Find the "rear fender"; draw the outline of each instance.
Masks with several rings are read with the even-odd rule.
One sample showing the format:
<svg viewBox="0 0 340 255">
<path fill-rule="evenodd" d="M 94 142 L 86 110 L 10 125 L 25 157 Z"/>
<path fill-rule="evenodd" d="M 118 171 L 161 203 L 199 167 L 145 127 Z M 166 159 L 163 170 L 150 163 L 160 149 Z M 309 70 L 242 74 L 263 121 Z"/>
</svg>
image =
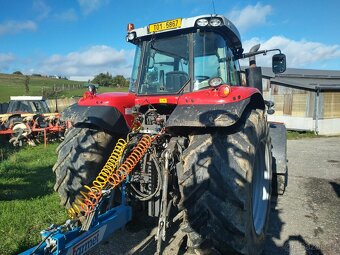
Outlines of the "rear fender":
<svg viewBox="0 0 340 255">
<path fill-rule="evenodd" d="M 109 132 L 110 133 L 125 134 L 129 132 L 133 119 L 131 112 L 131 108 L 134 104 L 134 95 L 129 93 L 105 93 L 80 99 L 78 102 L 65 109 L 61 116 L 61 121 L 70 121 L 75 126 L 83 124 L 91 125 Z"/>
<path fill-rule="evenodd" d="M 186 94 L 181 97 L 177 106 L 170 116 L 166 124 L 167 128 L 178 127 L 226 127 L 234 125 L 240 120 L 243 113 L 247 107 L 253 105 L 253 107 L 264 109 L 264 102 L 262 96 L 257 89 L 253 88 L 239 87 L 232 87 L 232 92 L 226 97 L 221 97 L 217 92 L 215 95 L 214 91 L 200 91 L 189 94 Z"/>
<path fill-rule="evenodd" d="M 276 174 L 286 174 L 287 170 L 287 145 L 286 128 L 284 124 L 282 123 L 278 123 L 270 122 L 269 125 L 269 134 L 271 138 L 273 162 L 272 167 L 273 165 L 273 173 Z"/>
</svg>

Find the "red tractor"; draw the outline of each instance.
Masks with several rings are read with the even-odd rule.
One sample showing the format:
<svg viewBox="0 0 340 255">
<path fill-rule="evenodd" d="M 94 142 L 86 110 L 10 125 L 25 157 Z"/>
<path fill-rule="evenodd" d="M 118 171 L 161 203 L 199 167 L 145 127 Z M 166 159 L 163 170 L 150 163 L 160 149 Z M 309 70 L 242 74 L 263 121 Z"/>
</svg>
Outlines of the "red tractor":
<svg viewBox="0 0 340 255">
<path fill-rule="evenodd" d="M 273 112 L 273 103 L 263 99 L 262 92 L 261 69 L 255 65 L 255 54 L 267 54 L 267 50 L 258 51 L 258 46 L 244 54 L 239 33 L 229 20 L 219 15 L 205 15 L 196 17 L 171 20 L 152 24 L 146 27 L 135 29 L 132 23 L 128 25 L 127 41 L 136 45 L 136 50 L 129 92 L 97 94 L 95 88 L 91 87 L 78 102 L 63 113 L 63 119 L 72 121 L 73 126 L 66 133 L 64 142 L 58 147 L 59 158 L 53 169 L 56 175 L 55 190 L 59 192 L 62 204 L 68 208 L 71 215 L 79 219 L 90 214 L 108 190 L 117 187 L 110 203 L 118 203 L 121 193 L 125 193 L 127 201 L 136 211 L 145 210 L 150 217 L 158 217 L 157 252 L 162 252 L 162 241 L 166 240 L 166 230 L 173 221 L 179 222 L 177 231 L 183 234 L 186 248 L 200 254 L 260 254 L 264 246 L 272 191 L 283 193 L 287 176 L 286 161 L 286 140 L 285 127 L 281 124 L 267 122 L 266 114 Z M 284 73 L 286 66 L 285 55 L 280 53 L 273 56 L 273 73 Z M 246 71 L 247 86 L 241 86 L 239 59 L 250 58 L 251 65 Z M 84 230 L 87 223 L 83 222 Z"/>
</svg>

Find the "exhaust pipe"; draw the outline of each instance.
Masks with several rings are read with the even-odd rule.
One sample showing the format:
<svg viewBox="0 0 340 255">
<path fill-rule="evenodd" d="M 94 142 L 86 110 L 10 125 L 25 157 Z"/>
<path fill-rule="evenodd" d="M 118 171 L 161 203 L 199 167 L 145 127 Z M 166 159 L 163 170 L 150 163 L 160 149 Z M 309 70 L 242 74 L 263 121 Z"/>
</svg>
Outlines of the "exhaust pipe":
<svg viewBox="0 0 340 255">
<path fill-rule="evenodd" d="M 261 95 L 263 91 L 262 78 L 262 72 L 261 67 L 257 67 L 256 64 L 256 58 L 255 56 L 251 56 L 250 58 L 249 56 L 249 68 L 246 68 L 246 78 L 247 86 L 256 88 L 260 91 Z M 259 50 L 260 46 L 260 44 L 257 44 L 250 49 L 249 53 L 257 52 Z"/>
</svg>

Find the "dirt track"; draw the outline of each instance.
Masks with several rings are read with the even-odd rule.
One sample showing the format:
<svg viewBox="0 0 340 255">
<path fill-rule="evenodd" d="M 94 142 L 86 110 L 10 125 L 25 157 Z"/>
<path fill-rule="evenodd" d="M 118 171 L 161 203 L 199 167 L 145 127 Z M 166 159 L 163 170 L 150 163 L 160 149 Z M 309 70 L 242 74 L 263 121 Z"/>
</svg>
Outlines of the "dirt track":
<svg viewBox="0 0 340 255">
<path fill-rule="evenodd" d="M 334 138 L 325 138 L 296 140 L 288 141 L 288 151 L 289 183 L 285 195 L 277 199 L 273 199 L 272 204 L 270 223 L 264 255 L 284 254 L 298 255 L 302 254 L 311 255 L 333 255 L 340 254 L 340 137 Z M 105 243 L 97 247 L 91 254 L 154 254 L 155 250 L 155 243 L 153 238 L 154 228 L 153 222 L 138 222 L 124 230 L 119 231 Z M 166 254 L 176 254 L 178 250 L 178 244 L 175 240 Z"/>
</svg>

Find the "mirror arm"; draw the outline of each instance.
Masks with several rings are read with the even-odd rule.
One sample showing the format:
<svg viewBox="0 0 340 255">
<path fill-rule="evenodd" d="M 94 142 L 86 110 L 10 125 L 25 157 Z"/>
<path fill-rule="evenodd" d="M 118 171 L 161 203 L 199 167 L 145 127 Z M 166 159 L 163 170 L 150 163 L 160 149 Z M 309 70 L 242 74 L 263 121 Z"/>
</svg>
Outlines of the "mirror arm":
<svg viewBox="0 0 340 255">
<path fill-rule="evenodd" d="M 263 50 L 255 52 L 253 52 L 245 53 L 241 55 L 241 59 L 246 58 L 247 58 L 261 54 L 265 55 L 268 53 L 266 52 L 279 51 L 280 55 L 281 54 L 281 50 L 279 49 L 272 49 L 270 50 Z"/>
</svg>

